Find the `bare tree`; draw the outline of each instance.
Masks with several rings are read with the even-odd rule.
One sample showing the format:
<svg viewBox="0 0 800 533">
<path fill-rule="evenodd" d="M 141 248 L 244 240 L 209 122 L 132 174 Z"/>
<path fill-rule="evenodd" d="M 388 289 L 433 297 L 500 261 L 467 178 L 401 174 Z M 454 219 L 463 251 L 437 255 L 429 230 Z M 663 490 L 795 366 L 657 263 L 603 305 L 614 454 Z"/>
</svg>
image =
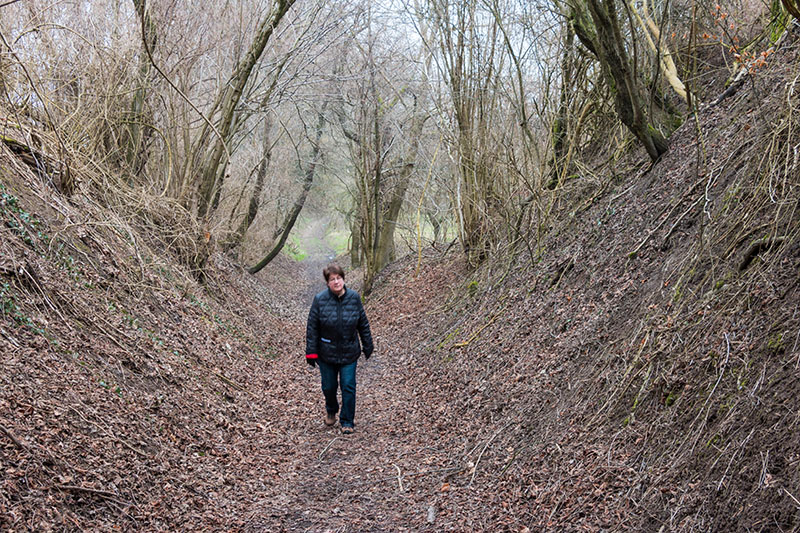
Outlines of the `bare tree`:
<svg viewBox="0 0 800 533">
<path fill-rule="evenodd" d="M 198 214 L 201 218 L 206 216 L 213 207 L 214 200 L 222 185 L 230 154 L 226 144 L 230 142 L 235 131 L 233 127 L 236 117 L 236 107 L 239 103 L 246 85 L 267 44 L 273 35 L 276 28 L 295 0 L 276 0 L 271 9 L 259 24 L 257 32 L 244 56 L 236 65 L 232 73 L 216 97 L 211 109 L 210 115 L 217 115 L 216 124 L 218 135 L 209 143 L 212 133 L 210 124 L 204 125 L 194 144 L 192 152 L 201 154 L 197 169 Z M 193 172 L 193 168 L 189 167 L 186 171 Z"/>
<path fill-rule="evenodd" d="M 318 113 L 317 122 L 313 138 L 311 142 L 311 154 L 308 165 L 304 170 L 304 178 L 302 188 L 292 207 L 286 214 L 278 235 L 278 240 L 264 258 L 247 270 L 252 274 L 257 273 L 272 261 L 282 249 L 304 206 L 315 177 L 316 172 L 323 154 L 321 142 L 326 123 L 325 110 L 327 103 L 324 103 Z"/>
<path fill-rule="evenodd" d="M 249 176 L 254 178 L 254 184 L 245 213 L 232 235 L 225 244 L 226 249 L 232 249 L 242 244 L 245 235 L 258 215 L 261 204 L 261 199 L 266 183 L 272 157 L 273 142 L 271 133 L 272 129 L 272 122 L 267 114 L 263 120 L 262 147 L 261 155 Z M 229 214 L 229 226 L 233 226 L 235 217 L 238 213 L 238 201 Z M 240 190 L 239 199 L 244 199 L 246 192 L 246 187 L 242 186 Z"/>
<path fill-rule="evenodd" d="M 132 0 L 137 15 L 141 23 L 141 37 L 143 50 L 139 55 L 136 82 L 130 107 L 130 114 L 127 120 L 126 159 L 133 173 L 137 173 L 142 166 L 142 153 L 145 142 L 145 131 L 151 131 L 152 125 L 148 124 L 149 120 L 146 118 L 145 109 L 148 88 L 151 81 L 152 67 L 151 56 L 156 47 L 158 40 L 158 32 L 149 9 L 144 0 Z"/>
<path fill-rule="evenodd" d="M 398 52 L 404 44 L 397 42 L 382 42 L 370 7 L 363 14 L 363 31 L 354 36 L 348 69 L 353 77 L 362 72 L 355 83 L 342 83 L 342 100 L 337 112 L 340 128 L 346 140 L 355 181 L 354 198 L 355 207 L 351 216 L 351 256 L 355 264 L 364 264 L 364 292 L 369 294 L 375 275 L 396 256 L 396 231 L 417 162 L 423 127 L 428 116 L 425 94 L 417 83 L 408 80 L 416 72 L 414 65 L 419 59 L 420 50 L 416 51 L 417 59 L 406 60 Z"/>
<path fill-rule="evenodd" d="M 630 57 L 621 27 L 616 0 L 576 0 L 570 3 L 571 15 L 576 34 L 581 41 L 598 59 L 608 85 L 612 91 L 617 112 L 620 119 L 643 145 L 651 159 L 655 161 L 668 150 L 668 143 L 658 124 L 654 122 L 641 74 Z"/>
<path fill-rule="evenodd" d="M 438 67 L 446 82 L 450 97 L 455 128 L 453 140 L 457 159 L 458 179 L 455 202 L 459 217 L 459 236 L 463 248 L 472 262 L 479 262 L 486 257 L 491 239 L 493 214 L 499 206 L 497 191 L 502 174 L 496 166 L 500 146 L 495 145 L 491 133 L 498 119 L 498 86 L 506 57 L 498 21 L 492 14 L 481 9 L 478 1 L 433 0 L 427 4 L 425 11 L 418 7 L 417 15 L 421 20 L 419 27 L 424 28 L 430 20 L 431 34 L 420 33 L 430 48 L 437 51 Z"/>
</svg>

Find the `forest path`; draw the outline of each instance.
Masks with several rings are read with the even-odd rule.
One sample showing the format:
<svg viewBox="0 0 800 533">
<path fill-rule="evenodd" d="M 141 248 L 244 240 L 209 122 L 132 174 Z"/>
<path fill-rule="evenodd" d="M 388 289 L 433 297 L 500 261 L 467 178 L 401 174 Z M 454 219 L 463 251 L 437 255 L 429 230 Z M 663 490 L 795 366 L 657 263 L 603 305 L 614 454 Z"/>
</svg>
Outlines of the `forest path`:
<svg viewBox="0 0 800 533">
<path fill-rule="evenodd" d="M 376 343 L 375 355 L 368 361 L 361 357 L 357 370 L 357 400 L 354 435 L 343 435 L 338 424 L 330 428 L 323 424 L 324 406 L 318 369 L 307 367 L 303 361 L 305 323 L 299 324 L 285 348 L 287 354 L 285 367 L 275 369 L 285 373 L 276 390 L 264 391 L 263 405 L 286 405 L 275 412 L 254 448 L 261 451 L 251 458 L 250 470 L 260 472 L 262 491 L 244 496 L 251 502 L 245 517 L 244 531 L 441 531 L 436 518 L 452 513 L 453 509 L 445 509 L 447 494 L 440 490 L 447 478 L 463 468 L 454 461 L 451 445 L 436 426 L 435 404 L 417 396 L 408 379 L 414 368 L 409 362 L 410 347 L 386 336 L 380 323 L 372 320 L 371 327 Z M 330 258 L 323 250 L 302 262 L 308 285 L 302 292 L 310 296 L 324 288 L 320 270 Z M 310 298 L 298 302 L 298 316 L 306 314 Z M 324 231 L 324 227 L 318 226 L 313 231 Z"/>
<path fill-rule="evenodd" d="M 300 238 L 303 243 L 307 255 L 305 259 L 299 263 L 300 272 L 298 276 L 301 280 L 304 290 L 302 291 L 305 297 L 302 303 L 302 313 L 307 312 L 307 308 L 316 292 L 325 288 L 322 279 L 322 269 L 335 258 L 337 252 L 327 243 L 326 235 L 329 222 L 328 218 L 320 218 L 313 221 L 304 228 Z"/>
</svg>

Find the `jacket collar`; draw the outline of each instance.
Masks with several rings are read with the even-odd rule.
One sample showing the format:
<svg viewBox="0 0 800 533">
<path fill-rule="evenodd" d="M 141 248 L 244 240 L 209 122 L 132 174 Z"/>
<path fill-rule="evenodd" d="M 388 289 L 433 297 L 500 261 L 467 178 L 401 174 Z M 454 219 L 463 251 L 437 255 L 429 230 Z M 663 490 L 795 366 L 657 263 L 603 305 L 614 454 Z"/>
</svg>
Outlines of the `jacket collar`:
<svg viewBox="0 0 800 533">
<path fill-rule="evenodd" d="M 348 291 L 348 290 L 345 284 L 345 286 L 341 296 L 337 296 L 329 287 L 327 289 L 329 293 L 332 297 L 340 300 L 344 298 L 346 295 Z"/>
</svg>

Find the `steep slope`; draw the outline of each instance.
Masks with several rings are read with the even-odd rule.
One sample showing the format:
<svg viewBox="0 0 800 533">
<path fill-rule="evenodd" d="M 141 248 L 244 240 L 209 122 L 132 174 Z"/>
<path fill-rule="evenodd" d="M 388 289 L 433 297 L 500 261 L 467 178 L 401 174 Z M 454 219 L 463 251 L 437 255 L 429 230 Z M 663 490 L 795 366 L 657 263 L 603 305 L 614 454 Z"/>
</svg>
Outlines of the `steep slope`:
<svg viewBox="0 0 800 533">
<path fill-rule="evenodd" d="M 270 409 L 286 403 L 280 392 L 307 386 L 284 376 L 302 332 L 290 302 L 302 294 L 288 264 L 278 265 L 258 281 L 218 255 L 208 267 L 207 287 L 201 287 L 156 238 L 169 235 L 167 228 L 149 233 L 143 217 L 126 216 L 92 202 L 92 193 L 67 201 L 21 163 L 17 155 L 3 148 L 0 154 L 0 288 L 0 351 L 3 357 L 0 382 L 0 529 L 7 531 L 93 530 L 194 530 L 232 525 L 251 494 L 270 479 L 253 476 L 248 465 L 256 455 L 257 436 L 277 431 L 270 424 Z"/>
<path fill-rule="evenodd" d="M 414 259 L 386 270 L 384 280 L 407 280 L 378 290 L 370 304 L 378 318 L 398 340 L 393 355 L 411 361 L 419 371 L 411 386 L 423 396 L 437 395 L 441 429 L 461 435 L 464 446 L 452 452 L 476 470 L 452 483 L 472 491 L 491 486 L 497 490 L 478 522 L 487 529 L 512 519 L 513 527 L 541 531 L 616 530 L 653 531 L 788 531 L 800 528 L 800 438 L 797 433 L 800 308 L 797 273 L 800 266 L 798 165 L 795 99 L 796 47 L 787 43 L 767 71 L 756 74 L 733 96 L 703 109 L 672 136 L 670 152 L 650 170 L 643 153 L 633 154 L 597 185 L 582 182 L 568 185 L 567 198 L 542 240 L 508 252 L 508 260 L 495 261 L 475 273 L 453 262 L 431 267 L 436 276 L 458 277 L 455 285 L 433 297 L 415 272 Z M 467 496 L 452 508 L 469 508 Z M 421 310 L 409 317 L 408 308 Z"/>
</svg>

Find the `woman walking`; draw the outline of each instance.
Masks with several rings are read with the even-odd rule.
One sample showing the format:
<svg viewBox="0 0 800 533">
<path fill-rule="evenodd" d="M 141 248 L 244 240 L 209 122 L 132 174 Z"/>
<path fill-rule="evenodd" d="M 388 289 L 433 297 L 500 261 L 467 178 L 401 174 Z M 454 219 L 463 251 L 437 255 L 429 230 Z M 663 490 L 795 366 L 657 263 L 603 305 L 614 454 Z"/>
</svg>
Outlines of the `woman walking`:
<svg viewBox="0 0 800 533">
<path fill-rule="evenodd" d="M 308 317 L 306 344 L 306 362 L 311 366 L 319 365 L 326 412 L 324 421 L 327 426 L 333 426 L 338 412 L 342 433 L 348 434 L 354 432 L 354 421 L 356 397 L 356 364 L 362 352 L 367 360 L 374 350 L 369 324 L 359 294 L 345 286 L 345 275 L 343 269 L 335 264 L 331 264 L 322 270 L 328 287 L 314 297 Z M 337 396 L 338 388 L 341 387 L 341 412 Z"/>
</svg>

